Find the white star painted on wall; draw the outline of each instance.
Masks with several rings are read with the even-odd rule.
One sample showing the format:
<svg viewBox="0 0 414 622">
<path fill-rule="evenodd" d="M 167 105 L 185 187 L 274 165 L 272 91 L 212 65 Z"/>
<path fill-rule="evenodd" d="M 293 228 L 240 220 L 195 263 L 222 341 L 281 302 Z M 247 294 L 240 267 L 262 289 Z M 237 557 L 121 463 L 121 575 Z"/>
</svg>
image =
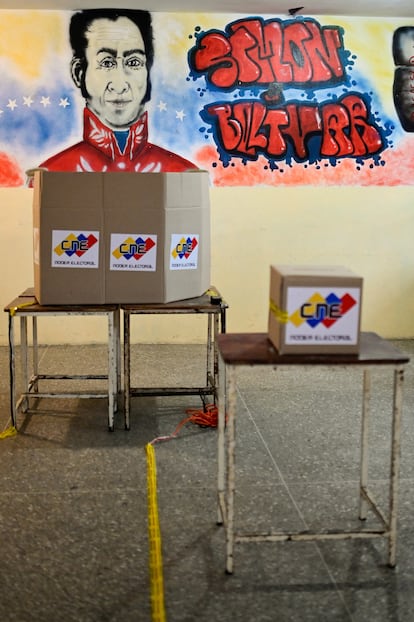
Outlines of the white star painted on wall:
<svg viewBox="0 0 414 622">
<path fill-rule="evenodd" d="M 167 109 L 167 104 L 161 100 L 160 101 L 157 107 L 161 111 L 166 111 Z"/>
<path fill-rule="evenodd" d="M 42 96 L 40 101 L 41 105 L 43 105 L 45 107 L 49 106 L 51 104 L 50 99 L 50 97 Z"/>
<path fill-rule="evenodd" d="M 67 108 L 65 107 L 70 106 L 70 104 L 67 97 L 63 97 L 65 98 L 60 98 L 59 105 L 60 107 Z"/>
<path fill-rule="evenodd" d="M 26 106 L 30 108 L 34 101 L 31 96 L 23 96 L 23 105 Z"/>
<path fill-rule="evenodd" d="M 11 108 L 9 109 L 13 111 L 16 107 L 18 107 L 17 103 L 15 99 L 9 99 L 6 107 Z"/>
<path fill-rule="evenodd" d="M 179 110 L 181 111 L 176 111 L 176 118 L 180 120 L 181 121 L 183 121 L 184 117 L 186 116 L 183 110 Z"/>
</svg>

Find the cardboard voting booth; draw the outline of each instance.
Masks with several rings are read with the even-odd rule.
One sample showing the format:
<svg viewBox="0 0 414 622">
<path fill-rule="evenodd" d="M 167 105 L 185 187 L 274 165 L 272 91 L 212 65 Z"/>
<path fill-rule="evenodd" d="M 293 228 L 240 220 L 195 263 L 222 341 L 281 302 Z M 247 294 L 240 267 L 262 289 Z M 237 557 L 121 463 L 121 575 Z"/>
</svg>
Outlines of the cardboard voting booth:
<svg viewBox="0 0 414 622">
<path fill-rule="evenodd" d="M 204 171 L 191 171 L 183 173 L 76 173 L 36 171 L 34 177 L 33 223 L 35 295 L 41 304 L 164 303 L 203 295 L 210 285 L 210 213 L 208 173 Z"/>
</svg>

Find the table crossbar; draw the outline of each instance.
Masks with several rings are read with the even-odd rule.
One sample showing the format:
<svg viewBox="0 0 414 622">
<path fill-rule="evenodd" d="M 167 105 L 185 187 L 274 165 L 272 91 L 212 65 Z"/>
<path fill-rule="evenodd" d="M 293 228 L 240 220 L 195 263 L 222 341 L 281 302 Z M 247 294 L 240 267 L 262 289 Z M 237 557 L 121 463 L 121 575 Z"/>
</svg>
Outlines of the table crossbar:
<svg viewBox="0 0 414 622">
<path fill-rule="evenodd" d="M 37 302 L 31 287 L 4 308 L 9 317 L 9 352 L 11 421 L 13 426 L 17 427 L 17 413 L 35 413 L 36 409 L 30 409 L 32 399 L 49 398 L 106 398 L 108 402 L 108 430 L 114 431 L 114 416 L 118 407 L 118 395 L 121 386 L 120 355 L 120 309 L 118 305 L 41 305 Z M 38 337 L 38 319 L 53 316 L 106 316 L 108 323 L 107 374 L 43 374 L 39 372 Z M 49 381 L 91 381 L 102 380 L 107 382 L 107 390 L 82 390 L 62 391 L 40 390 L 40 384 Z M 21 381 L 23 389 L 17 395 L 16 368 L 16 353 L 15 322 L 18 318 L 20 325 Z M 31 344 L 31 357 L 29 360 L 29 343 L 28 318 L 32 319 Z"/>
<path fill-rule="evenodd" d="M 217 338 L 220 332 L 224 334 L 226 326 L 226 310 L 228 306 L 219 293 L 215 288 L 211 288 L 208 292 L 199 297 L 162 304 L 132 304 L 122 305 L 124 326 L 124 417 L 126 430 L 130 428 L 131 397 L 143 396 L 198 395 L 204 403 L 205 396 L 211 396 L 216 401 L 218 393 L 218 361 Z M 206 367 L 205 384 L 201 386 L 147 387 L 131 386 L 131 316 L 147 314 L 164 315 L 203 315 L 207 317 L 206 357 Z M 210 293 L 210 291 L 215 293 L 213 298 Z"/>
</svg>

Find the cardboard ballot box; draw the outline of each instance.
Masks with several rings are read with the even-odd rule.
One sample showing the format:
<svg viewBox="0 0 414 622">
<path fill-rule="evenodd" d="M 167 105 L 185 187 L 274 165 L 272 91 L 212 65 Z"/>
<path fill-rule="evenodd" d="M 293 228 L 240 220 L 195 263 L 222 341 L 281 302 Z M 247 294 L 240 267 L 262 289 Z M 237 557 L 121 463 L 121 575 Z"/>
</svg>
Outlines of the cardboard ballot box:
<svg viewBox="0 0 414 622">
<path fill-rule="evenodd" d="M 268 334 L 271 341 L 280 353 L 357 353 L 359 348 L 360 324 L 363 280 L 349 269 L 339 266 L 273 265 L 270 271 L 270 296 L 268 322 Z"/>
<path fill-rule="evenodd" d="M 208 174 L 205 170 L 180 173 L 75 173 L 36 171 L 34 177 L 34 198 L 33 205 L 35 294 L 41 304 L 163 303 L 199 296 L 210 287 L 210 212 Z"/>
</svg>

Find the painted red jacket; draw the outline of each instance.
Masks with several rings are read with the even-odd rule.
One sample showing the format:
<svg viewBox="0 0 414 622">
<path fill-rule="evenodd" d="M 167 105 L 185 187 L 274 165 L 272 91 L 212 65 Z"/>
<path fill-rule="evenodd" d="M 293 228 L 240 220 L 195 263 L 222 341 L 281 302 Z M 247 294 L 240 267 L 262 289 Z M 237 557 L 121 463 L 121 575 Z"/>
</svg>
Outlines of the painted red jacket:
<svg viewBox="0 0 414 622">
<path fill-rule="evenodd" d="M 124 151 L 122 154 L 113 131 L 103 124 L 89 109 L 84 108 L 84 125 L 83 140 L 44 161 L 40 166 L 51 171 L 84 172 L 105 172 L 120 171 L 131 172 L 178 172 L 198 168 L 189 161 L 174 153 L 148 142 L 148 133 L 147 112 L 143 114 L 135 124 L 130 127 Z"/>
</svg>

